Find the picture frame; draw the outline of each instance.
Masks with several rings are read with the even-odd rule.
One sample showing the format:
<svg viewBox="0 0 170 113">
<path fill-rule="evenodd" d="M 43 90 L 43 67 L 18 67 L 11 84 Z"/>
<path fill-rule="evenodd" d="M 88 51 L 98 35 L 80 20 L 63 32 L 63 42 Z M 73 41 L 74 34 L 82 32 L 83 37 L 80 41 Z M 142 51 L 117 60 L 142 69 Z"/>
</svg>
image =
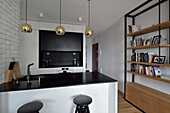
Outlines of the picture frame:
<svg viewBox="0 0 170 113">
<path fill-rule="evenodd" d="M 152 45 L 159 44 L 160 44 L 161 39 L 161 35 L 156 35 L 158 36 L 154 36 L 152 40 Z"/>
<path fill-rule="evenodd" d="M 152 60 L 152 63 L 159 63 L 159 56 L 154 56 Z M 160 56 L 160 63 L 163 64 L 164 64 L 166 56 Z"/>
<path fill-rule="evenodd" d="M 152 44 L 152 37 L 144 39 L 143 44 L 143 46 L 150 45 Z"/>
</svg>

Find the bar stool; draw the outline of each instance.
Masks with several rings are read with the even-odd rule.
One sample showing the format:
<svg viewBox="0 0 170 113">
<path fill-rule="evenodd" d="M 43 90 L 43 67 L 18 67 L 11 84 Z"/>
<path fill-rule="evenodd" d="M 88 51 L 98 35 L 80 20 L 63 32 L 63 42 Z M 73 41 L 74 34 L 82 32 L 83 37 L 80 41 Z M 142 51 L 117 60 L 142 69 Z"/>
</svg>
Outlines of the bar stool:
<svg viewBox="0 0 170 113">
<path fill-rule="evenodd" d="M 37 102 L 32 102 L 22 105 L 17 111 L 17 113 L 39 113 L 39 110 L 43 107 L 43 103 L 41 102 L 39 102 L 35 101 Z"/>
<path fill-rule="evenodd" d="M 88 105 L 92 103 L 92 98 L 88 96 L 84 95 L 80 95 L 76 97 L 73 99 L 73 101 L 77 106 L 75 112 L 76 113 L 90 113 Z"/>
</svg>

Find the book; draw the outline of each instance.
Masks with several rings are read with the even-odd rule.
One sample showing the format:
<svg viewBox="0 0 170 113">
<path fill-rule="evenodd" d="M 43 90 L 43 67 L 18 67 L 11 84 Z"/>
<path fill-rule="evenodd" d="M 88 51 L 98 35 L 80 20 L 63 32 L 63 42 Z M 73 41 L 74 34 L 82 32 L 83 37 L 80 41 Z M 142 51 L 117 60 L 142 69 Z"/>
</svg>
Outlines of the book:
<svg viewBox="0 0 170 113">
<path fill-rule="evenodd" d="M 149 75 L 153 76 L 152 75 L 153 70 L 152 72 L 152 66 L 149 66 Z"/>
<path fill-rule="evenodd" d="M 135 72 L 135 64 L 131 64 L 131 71 Z"/>
<path fill-rule="evenodd" d="M 133 53 L 131 57 L 131 61 L 136 61 L 136 53 Z"/>
<path fill-rule="evenodd" d="M 145 74 L 146 74 L 145 65 L 142 65 L 142 73 Z"/>
<path fill-rule="evenodd" d="M 136 40 L 132 41 L 134 42 L 133 45 L 133 47 L 136 47 Z"/>
<path fill-rule="evenodd" d="M 161 73 L 160 66 L 153 66 L 153 76 L 156 77 L 160 77 L 161 75 Z"/>
<path fill-rule="evenodd" d="M 148 75 L 149 75 L 149 66 L 145 66 L 145 74 Z"/>
<path fill-rule="evenodd" d="M 137 42 L 137 46 L 142 46 L 143 42 L 142 38 L 136 40 Z"/>
<path fill-rule="evenodd" d="M 140 53 L 136 53 L 136 62 L 140 62 Z"/>
<path fill-rule="evenodd" d="M 138 65 L 136 63 L 135 68 L 135 72 L 138 72 Z"/>
<path fill-rule="evenodd" d="M 130 42 L 130 46 L 133 47 L 132 41 L 133 43 L 132 39 Z"/>
<path fill-rule="evenodd" d="M 145 54 L 144 53 L 140 53 L 140 62 L 144 62 L 145 61 L 144 56 Z"/>
<path fill-rule="evenodd" d="M 149 58 L 148 53 L 145 53 L 144 56 L 144 62 L 149 62 Z"/>
</svg>

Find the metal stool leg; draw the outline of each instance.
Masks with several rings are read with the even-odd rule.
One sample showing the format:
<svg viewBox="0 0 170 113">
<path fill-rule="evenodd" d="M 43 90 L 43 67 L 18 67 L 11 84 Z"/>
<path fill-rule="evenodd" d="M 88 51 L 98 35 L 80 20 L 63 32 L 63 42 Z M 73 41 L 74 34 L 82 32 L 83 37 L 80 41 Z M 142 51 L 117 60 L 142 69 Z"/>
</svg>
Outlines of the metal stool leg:
<svg viewBox="0 0 170 113">
<path fill-rule="evenodd" d="M 84 112 L 82 113 L 90 113 L 88 106 L 84 106 Z"/>
<path fill-rule="evenodd" d="M 84 113 L 84 106 L 80 106 L 79 113 Z"/>
<path fill-rule="evenodd" d="M 76 113 L 90 113 L 89 107 L 87 106 L 77 106 L 75 112 Z"/>
<path fill-rule="evenodd" d="M 88 113 L 90 113 L 89 108 L 90 107 L 86 106 L 87 110 L 86 108 L 87 112 Z"/>
<path fill-rule="evenodd" d="M 78 112 L 78 107 L 77 105 L 75 112 L 76 113 Z"/>
</svg>

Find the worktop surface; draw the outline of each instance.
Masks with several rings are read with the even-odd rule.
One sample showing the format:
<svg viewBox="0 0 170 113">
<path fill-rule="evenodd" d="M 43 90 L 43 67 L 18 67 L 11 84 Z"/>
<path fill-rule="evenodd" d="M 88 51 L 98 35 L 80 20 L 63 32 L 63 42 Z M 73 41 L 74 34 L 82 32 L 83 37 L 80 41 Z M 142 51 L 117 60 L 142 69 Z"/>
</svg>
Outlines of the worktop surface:
<svg viewBox="0 0 170 113">
<path fill-rule="evenodd" d="M 113 82 L 117 82 L 116 80 L 109 77 L 103 74 L 96 72 L 88 72 L 84 73 L 71 73 L 53 74 L 48 74 L 32 75 L 31 85 L 30 83 L 28 86 L 27 81 L 20 79 L 18 84 L 17 85 L 16 81 L 11 82 L 7 83 L 0 84 L 0 92 L 16 91 L 27 90 L 39 89 L 48 88 L 61 87 L 72 86 L 81 85 L 105 83 Z"/>
</svg>

